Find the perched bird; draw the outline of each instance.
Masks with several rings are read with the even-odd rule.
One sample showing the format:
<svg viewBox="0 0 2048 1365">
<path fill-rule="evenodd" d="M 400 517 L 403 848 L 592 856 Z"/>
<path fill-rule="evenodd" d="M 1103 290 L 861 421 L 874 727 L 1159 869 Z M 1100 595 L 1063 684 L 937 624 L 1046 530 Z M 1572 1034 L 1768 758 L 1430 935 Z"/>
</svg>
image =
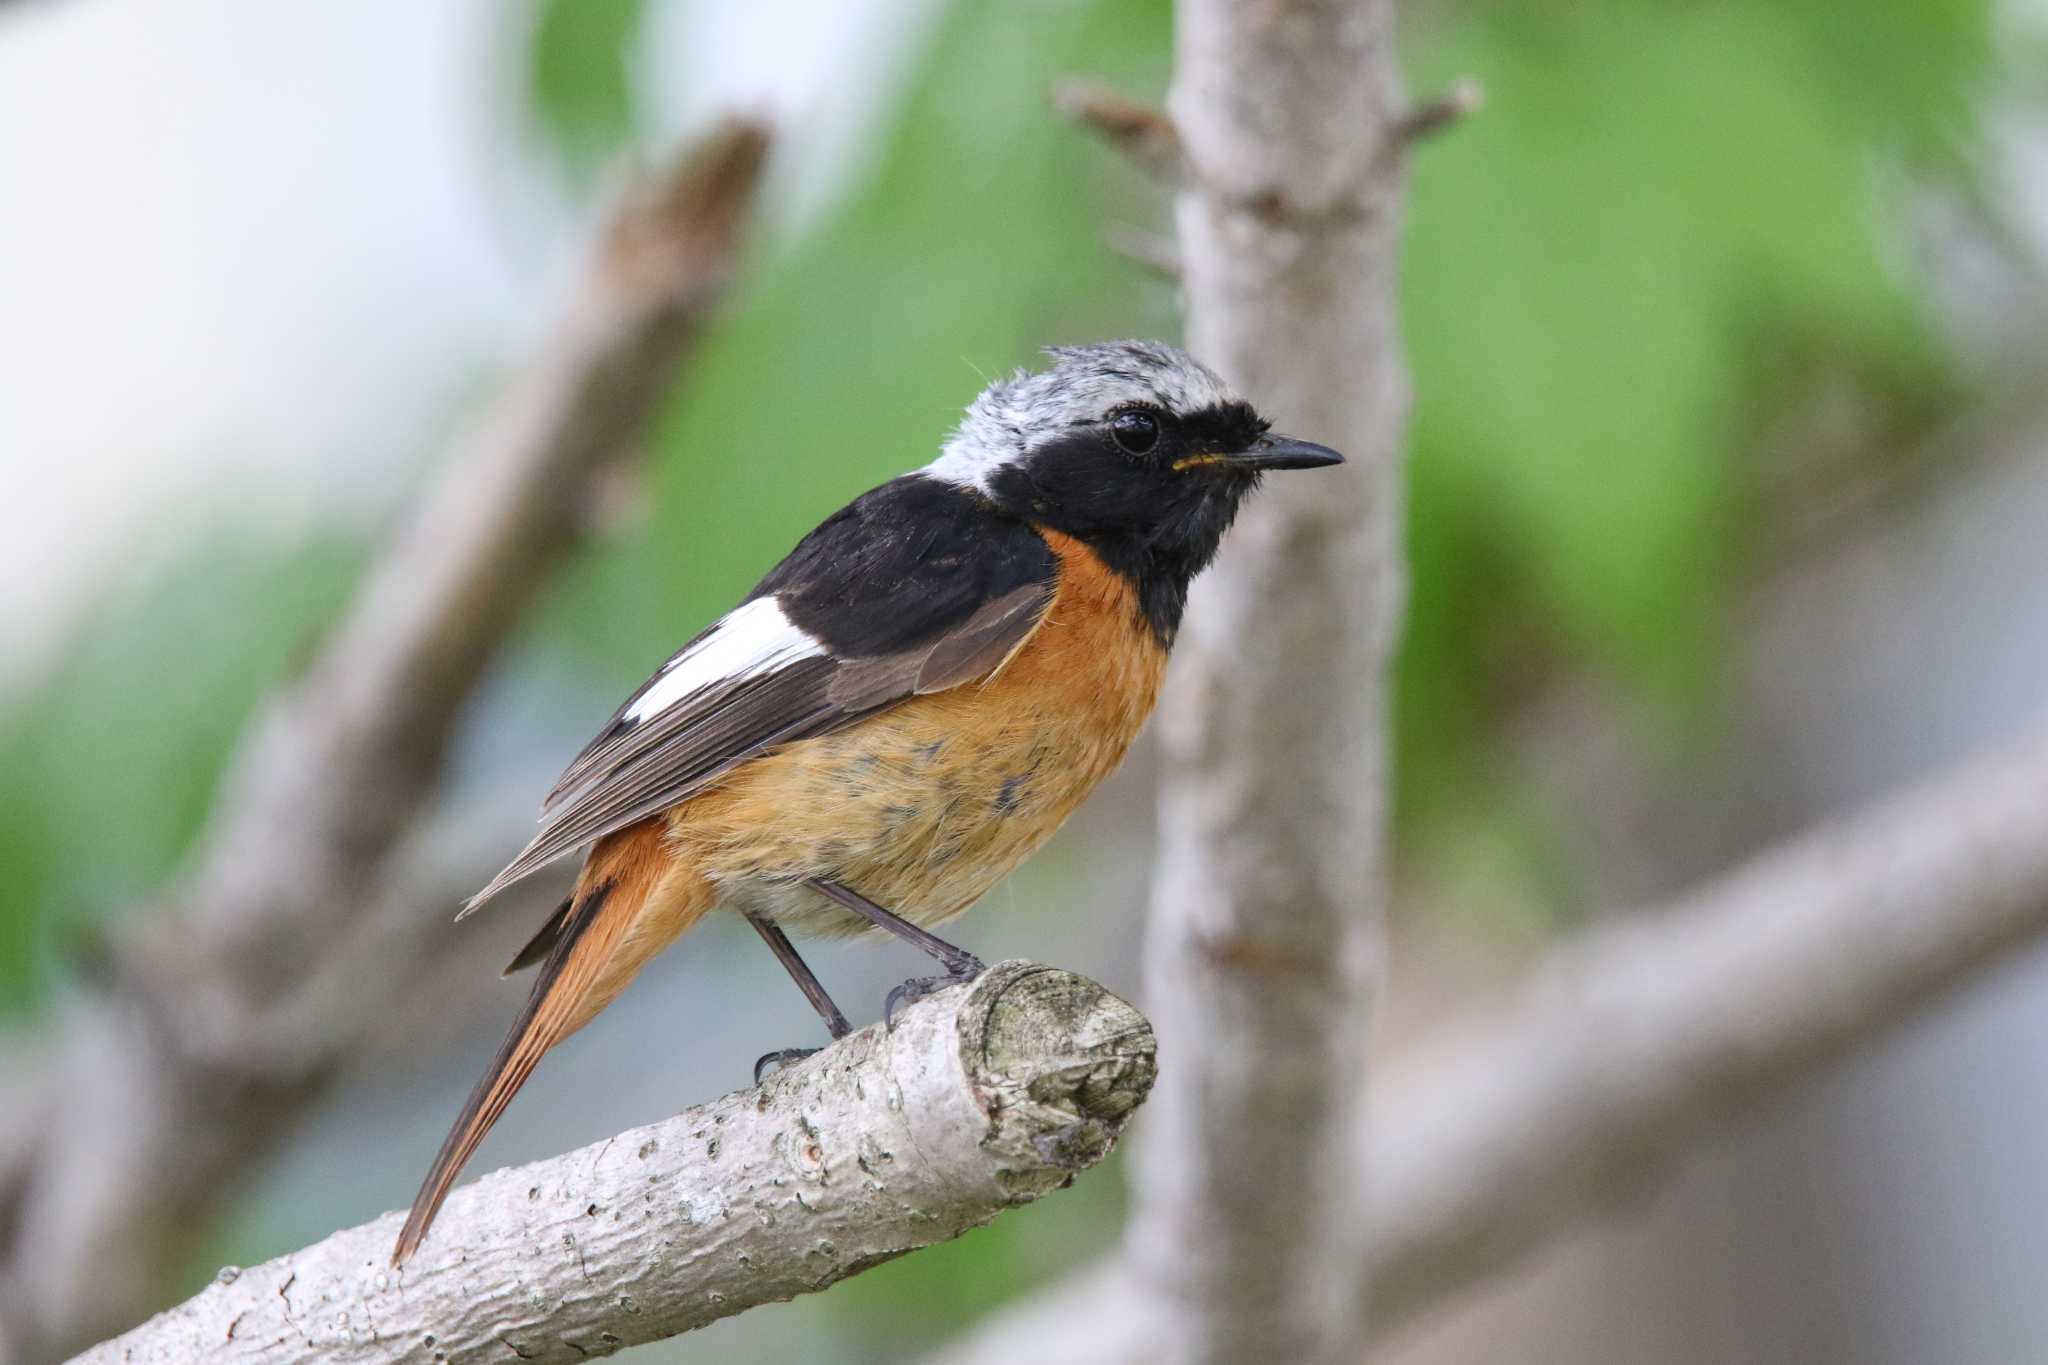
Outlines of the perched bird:
<svg viewBox="0 0 2048 1365">
<path fill-rule="evenodd" d="M 957 916 L 1040 846 L 1123 756 L 1152 706 L 1189 589 L 1264 471 L 1336 465 L 1343 457 L 1322 446 L 1269 434 L 1269 424 L 1206 367 L 1169 345 L 1129 341 L 1051 349 L 1051 368 L 991 384 L 932 463 L 863 494 L 817 527 L 735 607 L 672 656 L 570 764 L 544 803 L 540 833 L 462 912 L 565 855 L 588 848 L 576 887 L 506 970 L 541 967 L 527 1004 L 436 1155 L 396 1246 L 394 1265 L 413 1254 L 463 1165 L 543 1055 L 608 1005 L 647 961 L 716 907 L 744 915 L 838 1038 L 850 1027 L 787 936 L 886 930 L 933 956 L 945 974 L 904 983 L 883 1007 L 982 971 L 980 960 L 921 928 Z M 808 1055 L 792 1049 L 763 1058 L 759 1066 Z"/>
</svg>

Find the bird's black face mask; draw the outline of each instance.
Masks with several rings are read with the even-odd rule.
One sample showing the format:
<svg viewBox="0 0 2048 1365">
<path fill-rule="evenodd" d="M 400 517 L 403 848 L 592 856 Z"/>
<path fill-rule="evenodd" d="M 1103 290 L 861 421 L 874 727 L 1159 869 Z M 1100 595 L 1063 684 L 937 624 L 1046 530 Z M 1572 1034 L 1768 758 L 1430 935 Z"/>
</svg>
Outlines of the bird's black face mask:
<svg viewBox="0 0 2048 1365">
<path fill-rule="evenodd" d="M 1191 580 L 1211 562 L 1241 503 L 1267 470 L 1300 469 L 1341 463 L 1343 457 L 1325 447 L 1268 434 L 1268 424 L 1246 403 L 1230 400 L 1179 415 L 1148 403 L 1125 405 L 1030 449 L 1023 460 L 994 469 L 988 481 L 988 494 L 1008 513 L 1083 541 L 1113 570 L 1133 582 L 1149 626 L 1168 644 L 1177 631 Z"/>
</svg>

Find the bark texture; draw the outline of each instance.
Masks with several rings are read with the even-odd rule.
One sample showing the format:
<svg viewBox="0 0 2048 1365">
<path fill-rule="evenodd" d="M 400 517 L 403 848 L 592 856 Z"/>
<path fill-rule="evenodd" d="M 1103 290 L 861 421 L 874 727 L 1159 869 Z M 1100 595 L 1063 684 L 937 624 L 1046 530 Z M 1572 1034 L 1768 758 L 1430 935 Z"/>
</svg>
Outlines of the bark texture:
<svg viewBox="0 0 2048 1365">
<path fill-rule="evenodd" d="M 693 1329 L 750 1307 L 821 1289 L 905 1252 L 949 1238 L 1064 1185 L 1107 1154 L 1154 1079 L 1154 1039 L 1143 1015 L 1090 980 L 1043 966 L 1012 961 L 904 1010 L 893 1032 L 872 1025 L 765 1083 L 562 1157 L 497 1172 L 455 1192 L 420 1254 L 401 1271 L 388 1266 L 398 1212 L 255 1268 L 226 1270 L 196 1298 L 79 1357 L 85 1365 L 170 1365 L 199 1360 L 270 1365 L 352 1362 L 573 1362 Z"/>
<path fill-rule="evenodd" d="M 1165 761 L 1145 985 L 1168 1061 L 1133 1173 L 1135 1201 L 1125 1243 L 1130 1350 L 1114 1357 L 1153 1362 L 1309 1362 L 1348 1358 L 1361 1336 L 1363 1303 L 1347 1267 L 1365 1255 L 1355 1136 L 1363 1121 L 1367 1034 L 1377 975 L 1387 799 L 1389 672 L 1403 596 L 1400 447 L 1406 392 L 1394 327 L 1402 104 L 1394 63 L 1391 0 L 1184 0 L 1177 8 L 1176 67 L 1169 109 L 1183 160 L 1176 219 L 1190 350 L 1223 373 L 1284 431 L 1335 446 L 1352 462 L 1340 471 L 1274 477 L 1251 502 L 1213 570 L 1198 583 L 1157 721 Z"/>
<path fill-rule="evenodd" d="M 768 141 L 761 128 L 732 123 L 669 173 L 635 189 L 613 214 L 581 285 L 541 351 L 462 440 L 407 528 L 382 557 L 304 674 L 257 718 L 223 784 L 189 879 L 172 905 L 129 918 L 110 945 L 99 991 L 70 1002 L 40 1092 L 8 1099 L 38 1116 L 0 1174 L 0 1348 L 34 1360 L 78 1348 L 150 1311 L 206 1226 L 215 1201 L 283 1132 L 407 983 L 445 915 L 423 904 L 410 916 L 366 915 L 383 862 L 433 790 L 451 732 L 478 679 L 589 522 L 593 483 L 644 431 L 681 355 L 731 274 Z"/>
</svg>

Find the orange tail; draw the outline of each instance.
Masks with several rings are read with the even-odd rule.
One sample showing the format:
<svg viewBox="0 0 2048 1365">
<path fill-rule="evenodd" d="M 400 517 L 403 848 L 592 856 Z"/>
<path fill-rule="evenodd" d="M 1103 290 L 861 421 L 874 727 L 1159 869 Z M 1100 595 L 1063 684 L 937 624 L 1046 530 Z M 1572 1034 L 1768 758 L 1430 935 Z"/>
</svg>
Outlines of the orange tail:
<svg viewBox="0 0 2048 1365">
<path fill-rule="evenodd" d="M 647 960 L 686 929 L 708 906 L 707 888 L 678 896 L 666 883 L 673 864 L 660 839 L 662 821 L 657 818 L 608 836 L 591 850 L 569 905 L 549 921 L 554 937 L 524 1010 L 470 1096 L 424 1179 L 394 1250 L 393 1266 L 402 1265 L 418 1247 L 463 1167 L 545 1053 L 590 1020 L 616 997 Z"/>
</svg>

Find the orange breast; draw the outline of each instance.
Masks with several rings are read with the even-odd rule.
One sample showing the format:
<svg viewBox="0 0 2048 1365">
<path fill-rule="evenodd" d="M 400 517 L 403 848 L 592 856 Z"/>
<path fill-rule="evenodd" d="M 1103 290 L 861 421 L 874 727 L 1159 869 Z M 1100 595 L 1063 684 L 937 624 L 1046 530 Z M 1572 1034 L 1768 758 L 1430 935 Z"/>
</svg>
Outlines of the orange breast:
<svg viewBox="0 0 2048 1365">
<path fill-rule="evenodd" d="M 811 931 L 851 931 L 859 922 L 790 884 L 812 878 L 839 880 L 907 918 L 928 923 L 959 913 L 1039 847 L 1122 758 L 1154 704 L 1167 655 L 1141 622 L 1133 590 L 1079 541 L 1043 531 L 1061 561 L 1056 595 L 1041 625 L 993 677 L 904 703 L 837 734 L 801 742 L 739 768 L 724 784 L 679 806 L 670 816 L 670 843 L 728 896 Z"/>
</svg>

